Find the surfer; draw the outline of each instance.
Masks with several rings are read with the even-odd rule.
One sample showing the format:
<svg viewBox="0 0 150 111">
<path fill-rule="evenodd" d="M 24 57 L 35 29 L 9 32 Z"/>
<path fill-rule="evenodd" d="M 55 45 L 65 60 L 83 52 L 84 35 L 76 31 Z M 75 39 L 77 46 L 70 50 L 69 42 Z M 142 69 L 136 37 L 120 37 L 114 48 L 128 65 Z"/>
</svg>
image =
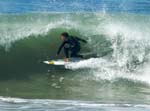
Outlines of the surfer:
<svg viewBox="0 0 150 111">
<path fill-rule="evenodd" d="M 84 43 L 87 43 L 87 41 L 78 37 L 72 36 L 70 36 L 67 32 L 63 32 L 60 37 L 61 37 L 62 43 L 59 48 L 57 52 L 57 57 L 59 55 L 62 49 L 63 48 L 64 48 L 64 52 L 66 59 L 67 62 L 68 60 L 68 58 L 73 57 L 78 57 L 83 58 L 83 56 L 78 54 L 80 52 L 81 48 L 81 46 L 80 41 Z"/>
</svg>

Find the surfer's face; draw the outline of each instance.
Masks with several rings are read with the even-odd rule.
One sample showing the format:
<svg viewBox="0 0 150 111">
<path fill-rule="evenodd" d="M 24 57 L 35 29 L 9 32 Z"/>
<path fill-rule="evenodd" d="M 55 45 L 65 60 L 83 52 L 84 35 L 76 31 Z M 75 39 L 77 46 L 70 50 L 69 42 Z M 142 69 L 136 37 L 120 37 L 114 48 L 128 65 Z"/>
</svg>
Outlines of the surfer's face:
<svg viewBox="0 0 150 111">
<path fill-rule="evenodd" d="M 65 41 L 65 37 L 61 35 L 61 40 L 64 41 Z"/>
</svg>

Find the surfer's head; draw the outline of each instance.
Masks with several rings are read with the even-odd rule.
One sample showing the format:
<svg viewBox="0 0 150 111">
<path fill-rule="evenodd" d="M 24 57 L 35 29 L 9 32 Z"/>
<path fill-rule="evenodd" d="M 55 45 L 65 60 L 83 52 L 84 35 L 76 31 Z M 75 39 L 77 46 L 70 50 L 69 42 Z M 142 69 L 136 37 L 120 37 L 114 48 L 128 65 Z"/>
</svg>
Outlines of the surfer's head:
<svg viewBox="0 0 150 111">
<path fill-rule="evenodd" d="M 61 40 L 63 41 L 67 39 L 68 39 L 69 35 L 67 32 L 63 32 L 62 34 L 61 32 Z"/>
</svg>

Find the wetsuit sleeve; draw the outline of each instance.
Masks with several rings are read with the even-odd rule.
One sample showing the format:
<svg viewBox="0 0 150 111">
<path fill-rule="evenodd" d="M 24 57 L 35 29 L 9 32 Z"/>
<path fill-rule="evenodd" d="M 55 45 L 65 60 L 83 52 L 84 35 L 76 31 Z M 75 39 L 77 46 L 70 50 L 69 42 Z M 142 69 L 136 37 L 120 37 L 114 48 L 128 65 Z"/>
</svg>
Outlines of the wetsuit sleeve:
<svg viewBox="0 0 150 111">
<path fill-rule="evenodd" d="M 74 37 L 79 41 L 83 41 L 81 42 L 87 43 L 87 41 L 78 37 Z"/>
<path fill-rule="evenodd" d="M 66 42 L 63 42 L 60 46 L 57 52 L 58 56 L 59 55 Z"/>
</svg>

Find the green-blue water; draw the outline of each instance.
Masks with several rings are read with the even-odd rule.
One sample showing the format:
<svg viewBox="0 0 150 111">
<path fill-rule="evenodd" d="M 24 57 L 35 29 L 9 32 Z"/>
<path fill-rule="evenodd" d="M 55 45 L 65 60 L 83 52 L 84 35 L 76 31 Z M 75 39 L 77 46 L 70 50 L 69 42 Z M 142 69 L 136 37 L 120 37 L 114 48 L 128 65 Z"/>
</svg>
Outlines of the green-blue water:
<svg viewBox="0 0 150 111">
<path fill-rule="evenodd" d="M 2 8 L 0 10 L 0 86 L 0 111 L 58 111 L 62 110 L 67 111 L 150 111 L 150 72 L 149 68 L 150 64 L 150 30 L 149 32 L 150 23 L 149 6 L 148 8 L 149 1 L 145 0 L 142 2 L 133 0 L 132 2 L 126 1 L 119 1 L 113 0 L 109 1 L 105 0 L 81 1 L 75 1 L 72 3 L 66 0 L 64 2 L 60 1 L 33 1 L 21 1 L 16 0 L 12 3 L 11 0 L 4 1 L 0 1 L 0 5 Z M 97 53 L 97 58 L 92 58 L 75 63 L 68 64 L 63 67 L 54 66 L 43 64 L 41 61 L 53 59 L 63 58 L 63 51 L 59 57 L 55 56 L 58 48 L 61 42 L 59 35 L 65 31 L 72 35 L 78 36 L 88 41 L 88 44 L 82 44 L 82 48 L 81 53 Z M 60 7 L 58 11 L 58 6 Z"/>
</svg>

